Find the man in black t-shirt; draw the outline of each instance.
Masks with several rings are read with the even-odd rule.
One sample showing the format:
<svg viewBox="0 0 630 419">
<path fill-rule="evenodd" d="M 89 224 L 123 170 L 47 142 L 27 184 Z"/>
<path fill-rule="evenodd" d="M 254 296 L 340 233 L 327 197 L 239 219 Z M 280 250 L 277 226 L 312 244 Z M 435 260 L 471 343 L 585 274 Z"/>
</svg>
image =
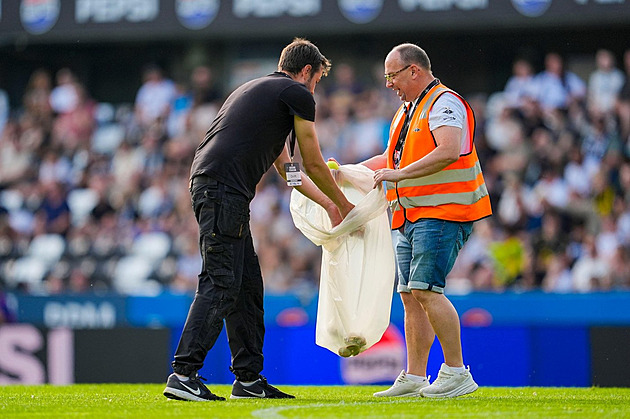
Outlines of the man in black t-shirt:
<svg viewBox="0 0 630 419">
<path fill-rule="evenodd" d="M 169 376 L 163 395 L 172 399 L 199 401 L 225 400 L 209 391 L 197 373 L 221 331 L 225 322 L 232 359 L 231 371 L 236 375 L 230 398 L 294 398 L 269 384 L 261 374 L 263 367 L 264 314 L 263 305 L 263 282 L 258 259 L 254 250 L 249 224 L 249 204 L 255 194 L 256 187 L 263 175 L 273 164 L 281 176 L 289 179 L 296 189 L 326 209 L 334 227 L 354 208 L 337 186 L 321 154 L 314 126 L 315 108 L 313 93 L 316 85 L 329 70 L 330 64 L 315 45 L 304 39 L 296 39 L 282 51 L 277 72 L 246 83 L 238 88 L 228 97 L 196 151 L 191 170 L 191 192 L 193 209 L 200 229 L 200 247 L 203 263 L 195 298 L 191 306 L 172 364 L 174 373 Z M 301 182 L 295 178 L 299 172 L 291 162 L 296 137 L 307 176 L 301 176 Z M 290 133 L 292 140 L 287 148 L 286 140 Z"/>
</svg>

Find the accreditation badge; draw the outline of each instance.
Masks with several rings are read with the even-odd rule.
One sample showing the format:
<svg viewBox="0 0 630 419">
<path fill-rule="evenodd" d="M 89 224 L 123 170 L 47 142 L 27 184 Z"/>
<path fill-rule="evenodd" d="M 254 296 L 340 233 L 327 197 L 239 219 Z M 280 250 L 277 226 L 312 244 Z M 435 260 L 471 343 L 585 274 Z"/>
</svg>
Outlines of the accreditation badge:
<svg viewBox="0 0 630 419">
<path fill-rule="evenodd" d="M 302 184 L 300 167 L 299 163 L 295 162 L 285 163 L 284 167 L 285 169 L 287 184 L 289 186 L 301 186 Z"/>
</svg>

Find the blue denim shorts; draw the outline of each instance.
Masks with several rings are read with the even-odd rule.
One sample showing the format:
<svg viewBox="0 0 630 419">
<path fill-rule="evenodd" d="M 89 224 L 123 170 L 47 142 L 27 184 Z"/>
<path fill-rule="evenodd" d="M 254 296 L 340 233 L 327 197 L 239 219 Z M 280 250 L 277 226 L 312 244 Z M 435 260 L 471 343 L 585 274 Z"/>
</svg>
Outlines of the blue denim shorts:
<svg viewBox="0 0 630 419">
<path fill-rule="evenodd" d="M 394 241 L 398 272 L 398 293 L 409 292 L 413 289 L 428 290 L 439 293 L 443 293 L 447 276 L 454 264 L 458 254 L 472 232 L 472 222 L 463 223 L 434 219 L 421 219 L 415 222 L 406 221 L 402 232 L 399 230 L 394 233 Z"/>
</svg>

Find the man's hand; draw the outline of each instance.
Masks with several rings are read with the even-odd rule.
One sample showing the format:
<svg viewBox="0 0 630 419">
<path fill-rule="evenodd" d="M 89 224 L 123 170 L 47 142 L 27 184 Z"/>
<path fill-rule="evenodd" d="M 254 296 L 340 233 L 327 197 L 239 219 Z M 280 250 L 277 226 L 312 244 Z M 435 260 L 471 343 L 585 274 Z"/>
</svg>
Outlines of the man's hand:
<svg viewBox="0 0 630 419">
<path fill-rule="evenodd" d="M 355 207 L 347 199 L 336 183 L 331 173 L 331 169 L 328 167 L 323 159 L 313 122 L 305 120 L 296 115 L 294 118 L 294 127 L 305 171 L 316 187 L 330 200 L 337 206 L 342 217 L 344 217 Z M 305 195 L 312 199 L 310 195 Z"/>
<path fill-rule="evenodd" d="M 376 188 L 382 181 L 386 181 L 397 182 L 402 180 L 402 175 L 400 170 L 385 168 L 379 169 L 374 172 L 374 181 L 373 188 Z"/>
<path fill-rule="evenodd" d="M 326 162 L 328 167 L 333 170 L 338 170 L 340 165 L 339 164 L 334 158 L 329 158 L 327 162 Z"/>
<path fill-rule="evenodd" d="M 338 208 L 333 204 L 333 205 L 325 209 L 330 220 L 331 220 L 332 226 L 333 227 L 335 227 L 341 223 L 343 219 L 340 213 Z"/>
</svg>

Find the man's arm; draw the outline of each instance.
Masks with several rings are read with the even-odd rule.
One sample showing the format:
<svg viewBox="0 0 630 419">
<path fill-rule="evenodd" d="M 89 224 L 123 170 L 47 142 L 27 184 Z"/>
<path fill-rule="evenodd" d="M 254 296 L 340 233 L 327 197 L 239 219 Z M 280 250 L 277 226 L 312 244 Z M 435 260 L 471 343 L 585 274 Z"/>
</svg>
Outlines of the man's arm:
<svg viewBox="0 0 630 419">
<path fill-rule="evenodd" d="M 334 180 L 322 156 L 315 129 L 314 122 L 303 119 L 296 115 L 294 118 L 294 127 L 300 149 L 305 171 L 315 184 L 338 208 L 343 218 L 355 207 L 347 199 L 341 191 Z"/>
<path fill-rule="evenodd" d="M 365 166 L 374 171 L 388 167 L 387 166 L 387 150 L 385 150 L 383 154 L 377 155 L 370 158 L 365 161 L 358 163 Z"/>
<path fill-rule="evenodd" d="M 325 209 L 332 223 L 333 227 L 341 223 L 342 219 L 343 219 L 337 207 L 330 198 L 329 198 L 320 190 L 316 186 L 308 177 L 303 174 L 302 177 L 302 186 L 297 186 L 294 188 L 307 197 L 321 206 Z M 277 172 L 286 180 L 285 164 L 290 162 L 288 151 L 286 145 L 283 151 L 273 164 Z"/>
<path fill-rule="evenodd" d="M 381 181 L 388 181 L 397 182 L 406 179 L 422 177 L 438 172 L 458 160 L 460 154 L 462 129 L 451 126 L 441 126 L 433 131 L 437 147 L 423 158 L 399 170 L 391 169 L 380 169 L 375 171 L 374 180 L 375 188 Z"/>
</svg>

